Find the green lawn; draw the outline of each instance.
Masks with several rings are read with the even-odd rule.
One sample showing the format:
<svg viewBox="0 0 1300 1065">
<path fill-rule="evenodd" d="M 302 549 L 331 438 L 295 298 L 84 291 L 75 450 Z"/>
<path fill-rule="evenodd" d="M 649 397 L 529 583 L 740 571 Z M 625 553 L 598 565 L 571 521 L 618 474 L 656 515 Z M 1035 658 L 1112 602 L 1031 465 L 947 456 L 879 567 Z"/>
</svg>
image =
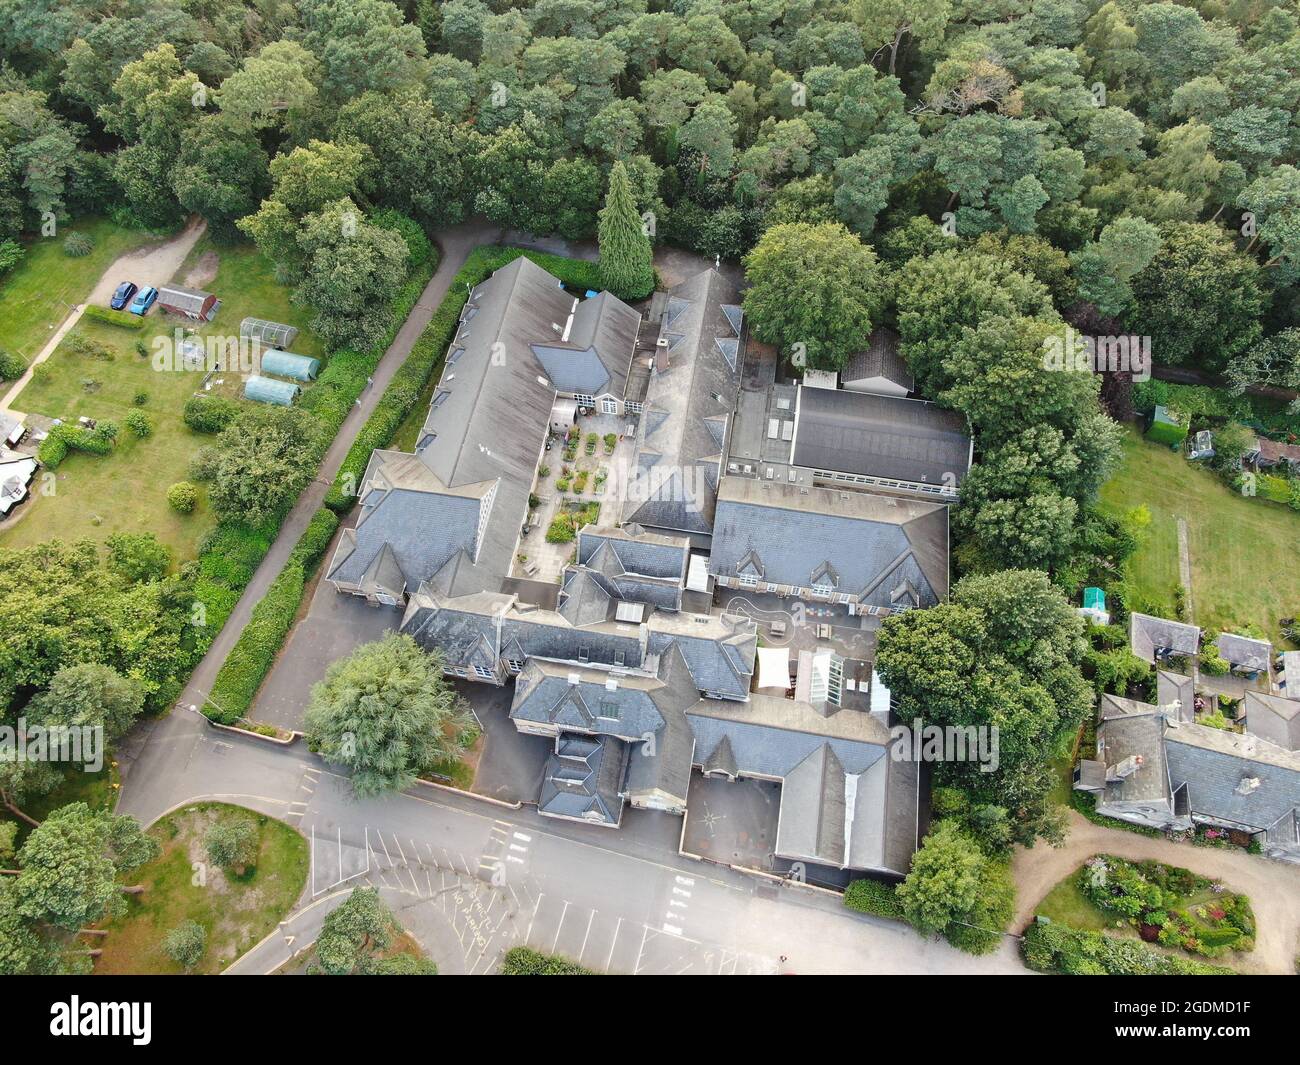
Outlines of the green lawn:
<svg viewBox="0 0 1300 1065">
<path fill-rule="evenodd" d="M 183 970 L 162 952 L 160 943 L 167 932 L 185 920 L 196 920 L 207 932 L 206 950 L 195 973 L 217 974 L 271 933 L 301 895 L 309 867 L 309 847 L 303 836 L 279 821 L 233 805 L 202 803 L 185 807 L 163 818 L 149 831 L 164 847 L 159 859 L 127 876 L 129 883 L 145 885 L 143 894 L 129 897 L 127 914 L 105 925 L 109 932 L 102 944 L 103 954 L 95 963 L 96 974 L 177 974 Z M 240 877 L 208 865 L 202 836 L 210 825 L 221 818 L 253 818 L 260 827 L 260 850 L 256 865 Z M 203 875 L 196 874 L 196 862 Z"/>
<path fill-rule="evenodd" d="M 1115 919 L 1110 918 L 1091 902 L 1078 886 L 1078 874 L 1077 870 L 1058 883 L 1035 909 L 1036 914 L 1083 930 L 1098 931 L 1105 929 L 1114 929 Z"/>
<path fill-rule="evenodd" d="M 29 364 L 53 331 L 69 312 L 70 306 L 84 301 L 107 268 L 119 256 L 160 238 L 143 231 L 123 228 L 104 218 L 86 218 L 60 227 L 57 237 L 38 238 L 29 243 L 23 260 L 0 284 L 0 348 L 21 353 Z M 62 250 L 62 239 L 73 231 L 86 233 L 94 239 L 95 247 L 90 255 L 80 258 L 67 257 Z"/>
<path fill-rule="evenodd" d="M 1101 491 L 1102 506 L 1108 513 L 1119 514 L 1144 503 L 1153 515 L 1148 537 L 1131 562 L 1134 589 L 1149 608 L 1173 618 L 1174 590 L 1179 582 L 1177 517 L 1186 518 L 1188 525 L 1195 619 L 1201 627 L 1231 629 L 1251 622 L 1285 647 L 1278 620 L 1300 613 L 1300 568 L 1294 564 L 1296 546 L 1300 538 L 1300 514 L 1279 503 L 1242 497 L 1211 473 L 1192 464 L 1169 448 L 1150 443 L 1131 428 L 1124 441 L 1125 459 L 1122 467 Z"/>
<path fill-rule="evenodd" d="M 19 804 L 22 810 L 37 821 L 44 821 L 53 810 L 75 802 L 83 802 L 93 809 L 110 809 L 116 804 L 118 776 L 115 763 L 107 761 L 102 769 L 93 773 L 71 766 L 65 768 L 63 782 L 47 795 L 31 798 Z M 17 845 L 21 846 L 32 829 L 26 822 L 14 816 L 6 809 L 0 806 L 0 821 L 12 820 L 18 825 Z"/>
<path fill-rule="evenodd" d="M 103 539 L 115 533 L 151 531 L 172 548 L 179 562 L 196 556 L 198 538 L 213 522 L 203 497 L 193 514 L 180 515 L 166 505 L 167 486 L 186 477 L 190 456 L 212 438 L 192 432 L 181 419 L 184 403 L 202 383 L 202 373 L 155 369 L 151 357 L 141 357 L 134 346 L 140 340 L 152 354 L 154 337 L 173 335 L 178 321 L 153 311 L 140 332 L 84 318 L 72 332 L 108 346 L 115 354 L 111 362 L 74 355 L 65 340 L 44 365 L 43 377 L 28 384 L 16 402 L 17 409 L 73 421 L 80 415 L 122 423 L 133 409 L 143 409 L 154 422 L 154 435 L 140 440 L 123 427 L 113 454 L 105 456 L 72 453 L 58 468 L 53 486 L 38 480 L 18 522 L 0 536 L 0 547 L 18 548 L 55 537 Z M 215 278 L 203 286 L 223 299 L 215 320 L 196 330 L 197 336 L 236 335 L 242 317 L 254 315 L 298 325 L 302 329 L 292 348 L 303 354 L 320 357 L 321 344 L 306 328 L 306 313 L 290 304 L 288 291 L 274 280 L 270 264 L 250 245 L 215 250 L 204 238 L 178 273 L 183 279 L 193 265 L 214 252 L 220 258 Z M 238 396 L 242 381 L 238 374 L 217 375 L 228 380 L 227 393 Z M 144 405 L 135 404 L 136 394 L 147 394 Z"/>
</svg>

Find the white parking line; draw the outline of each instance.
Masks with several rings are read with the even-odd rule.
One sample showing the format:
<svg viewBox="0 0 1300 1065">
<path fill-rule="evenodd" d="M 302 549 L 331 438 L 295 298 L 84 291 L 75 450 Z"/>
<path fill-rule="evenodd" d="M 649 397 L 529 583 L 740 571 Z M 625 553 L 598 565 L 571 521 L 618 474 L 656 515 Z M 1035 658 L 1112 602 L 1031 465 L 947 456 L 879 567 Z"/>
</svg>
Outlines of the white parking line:
<svg viewBox="0 0 1300 1065">
<path fill-rule="evenodd" d="M 551 949 L 551 953 L 555 952 L 562 927 L 570 903 L 566 900 L 564 903 L 564 908 L 562 912 L 561 917 L 557 925 L 555 936 Z"/>
<path fill-rule="evenodd" d="M 611 964 L 618 938 L 624 918 L 619 917 L 613 939 L 605 965 L 605 970 L 607 973 Z"/>
<path fill-rule="evenodd" d="M 597 911 L 593 909 L 589 915 L 589 919 L 577 960 L 581 962 L 584 954 L 590 934 L 591 928 Z"/>
</svg>

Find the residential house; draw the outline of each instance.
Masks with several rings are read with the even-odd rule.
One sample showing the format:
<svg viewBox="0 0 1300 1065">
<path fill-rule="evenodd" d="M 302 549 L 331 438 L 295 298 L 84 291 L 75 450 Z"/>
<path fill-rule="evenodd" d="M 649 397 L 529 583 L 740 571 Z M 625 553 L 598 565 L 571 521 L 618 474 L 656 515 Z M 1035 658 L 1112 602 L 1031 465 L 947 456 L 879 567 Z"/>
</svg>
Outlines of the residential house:
<svg viewBox="0 0 1300 1065">
<path fill-rule="evenodd" d="M 1193 657 L 1199 653 L 1201 630 L 1195 625 L 1133 612 L 1129 616 L 1129 630 L 1130 648 L 1133 654 L 1150 664 L 1176 657 Z"/>
<path fill-rule="evenodd" d="M 1216 639 L 1216 646 L 1220 655 L 1229 665 L 1234 673 L 1250 677 L 1255 677 L 1262 673 L 1268 676 L 1272 654 L 1272 646 L 1268 641 L 1224 632 Z"/>
</svg>

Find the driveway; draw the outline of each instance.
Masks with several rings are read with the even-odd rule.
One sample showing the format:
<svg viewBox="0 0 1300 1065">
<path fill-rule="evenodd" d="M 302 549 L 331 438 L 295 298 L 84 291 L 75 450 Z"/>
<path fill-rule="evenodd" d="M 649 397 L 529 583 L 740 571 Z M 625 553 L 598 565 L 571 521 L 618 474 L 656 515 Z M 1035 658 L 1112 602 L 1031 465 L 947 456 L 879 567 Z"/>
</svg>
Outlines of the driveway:
<svg viewBox="0 0 1300 1065">
<path fill-rule="evenodd" d="M 152 286 L 157 287 L 170 282 L 206 229 L 206 224 L 195 215 L 183 231 L 168 239 L 129 252 L 115 260 L 101 277 L 84 302 L 77 304 L 34 359 L 22 377 L 15 381 L 0 401 L 0 413 L 8 413 L 21 419 L 25 415 L 10 406 L 29 382 L 34 368 L 49 357 L 79 320 L 88 304 L 107 305 L 118 284 L 124 280 L 131 280 L 141 287 Z"/>
<path fill-rule="evenodd" d="M 1249 972 L 1295 974 L 1295 958 L 1300 947 L 1300 867 L 1273 861 L 1233 848 L 1200 847 L 1095 825 L 1071 809 L 1068 813 L 1070 834 L 1063 848 L 1055 849 L 1041 845 L 1030 850 L 1018 849 L 1011 865 L 1017 887 L 1019 911 L 1012 929 L 1020 929 L 1029 922 L 1036 907 L 1055 885 L 1095 854 L 1108 853 L 1134 860 L 1153 859 L 1223 881 L 1228 888 L 1248 895 L 1257 920 L 1256 950 L 1233 965 Z"/>
</svg>

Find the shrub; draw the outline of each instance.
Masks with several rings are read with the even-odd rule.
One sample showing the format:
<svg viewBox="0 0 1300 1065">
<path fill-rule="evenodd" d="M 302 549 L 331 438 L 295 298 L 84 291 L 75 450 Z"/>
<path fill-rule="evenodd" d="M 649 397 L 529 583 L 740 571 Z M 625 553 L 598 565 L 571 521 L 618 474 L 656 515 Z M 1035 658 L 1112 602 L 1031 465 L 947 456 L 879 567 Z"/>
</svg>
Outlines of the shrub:
<svg viewBox="0 0 1300 1065">
<path fill-rule="evenodd" d="M 855 911 L 900 921 L 906 920 L 901 906 L 896 897 L 894 885 L 868 879 L 861 879 L 851 883 L 845 893 L 844 900 L 846 907 Z"/>
<path fill-rule="evenodd" d="M 207 395 L 196 395 L 187 400 L 183 410 L 183 419 L 186 425 L 197 432 L 216 433 L 225 429 L 239 413 L 238 403 L 224 397 Z"/>
<path fill-rule="evenodd" d="M 248 866 L 255 863 L 258 851 L 259 839 L 258 825 L 250 818 L 245 816 L 231 816 L 218 821 L 210 826 L 204 835 L 204 844 L 209 860 L 215 865 L 222 868 L 233 868 L 237 875 L 243 875 Z"/>
<path fill-rule="evenodd" d="M 143 329 L 144 321 L 143 316 L 135 315 L 126 311 L 116 310 L 93 304 L 86 306 L 84 313 L 86 317 L 119 327 L 135 330 Z"/>
<path fill-rule="evenodd" d="M 1022 947 L 1026 965 L 1034 971 L 1075 975 L 1233 975 L 1232 969 L 1181 958 L 1155 950 L 1136 940 L 1112 937 L 1100 932 L 1079 930 L 1057 922 L 1037 922 L 1026 933 Z"/>
<path fill-rule="evenodd" d="M 548 543 L 558 544 L 574 542 L 576 536 L 572 517 L 566 514 L 560 514 L 555 517 L 548 528 L 545 538 Z"/>
<path fill-rule="evenodd" d="M 124 420 L 128 429 L 138 438 L 147 438 L 153 433 L 153 423 L 147 414 L 139 410 L 133 410 L 128 413 Z"/>
<path fill-rule="evenodd" d="M 90 235 L 77 231 L 67 234 L 62 243 L 62 251 L 66 256 L 77 258 L 88 256 L 94 250 L 95 242 Z"/>
<path fill-rule="evenodd" d="M 133 398 L 133 404 L 138 407 L 143 407 L 148 403 L 149 395 L 146 391 L 141 390 L 136 392 Z"/>
<path fill-rule="evenodd" d="M 192 512 L 197 504 L 198 498 L 198 489 L 193 483 L 186 481 L 181 481 L 172 484 L 167 490 L 166 497 L 170 507 L 180 513 L 188 514 Z"/>
<path fill-rule="evenodd" d="M 550 955 L 525 947 L 515 947 L 508 951 L 503 959 L 501 971 L 501 975 L 597 975 L 592 971 L 575 962 L 557 955 Z"/>
<path fill-rule="evenodd" d="M 24 359 L 16 353 L 0 350 L 0 380 L 15 380 L 21 377 L 26 370 L 27 365 Z"/>
<path fill-rule="evenodd" d="M 54 469 L 62 462 L 70 450 L 103 456 L 110 453 L 119 430 L 115 422 L 104 421 L 94 431 L 76 425 L 60 424 L 52 426 L 38 450 L 38 459 L 46 468 Z"/>
<path fill-rule="evenodd" d="M 203 926 L 192 920 L 187 920 L 178 925 L 166 934 L 162 942 L 162 950 L 173 960 L 188 970 L 198 963 L 204 952 L 206 945 L 206 932 Z"/>
<path fill-rule="evenodd" d="M 197 482 L 206 482 L 211 480 L 220 461 L 220 454 L 219 449 L 212 445 L 205 445 L 197 450 L 191 457 L 188 463 L 187 470 L 190 479 Z"/>
<path fill-rule="evenodd" d="M 387 209 L 374 212 L 370 217 L 370 222 L 378 227 L 394 231 L 401 235 L 408 248 L 408 264 L 413 271 L 427 264 L 434 255 L 434 247 L 421 226 L 411 218 L 394 210 Z"/>
<path fill-rule="evenodd" d="M 25 252 L 21 245 L 12 240 L 0 241 L 0 276 L 11 270 L 21 261 Z"/>
</svg>

